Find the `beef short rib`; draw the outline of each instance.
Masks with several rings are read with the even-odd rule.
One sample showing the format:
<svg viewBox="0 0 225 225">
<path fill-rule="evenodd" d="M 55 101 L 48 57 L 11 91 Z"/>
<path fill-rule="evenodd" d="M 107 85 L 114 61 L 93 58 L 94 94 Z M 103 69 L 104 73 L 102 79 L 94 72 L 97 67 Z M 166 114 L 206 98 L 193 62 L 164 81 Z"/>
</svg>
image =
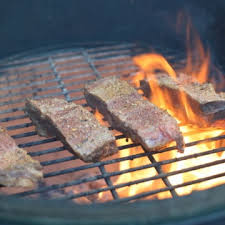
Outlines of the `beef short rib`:
<svg viewBox="0 0 225 225">
<path fill-rule="evenodd" d="M 199 116 L 204 120 L 197 120 L 193 122 L 198 123 L 202 126 L 204 121 L 206 125 L 215 123 L 217 120 L 221 120 L 225 119 L 225 93 L 216 93 L 214 88 L 211 83 L 205 83 L 201 84 L 197 82 L 198 81 L 193 82 L 188 75 L 183 74 L 179 74 L 176 81 L 172 79 L 169 75 L 165 74 L 158 73 L 158 74 L 141 81 L 141 89 L 143 90 L 146 97 L 149 96 L 151 97 L 151 89 L 149 86 L 149 82 L 156 82 L 159 87 L 165 92 L 166 92 L 174 103 L 173 107 L 178 108 L 184 112 L 176 115 L 179 117 L 185 115 L 183 101 L 181 97 L 181 92 L 185 95 L 188 102 L 191 107 L 191 110 L 197 115 Z M 186 119 L 188 120 L 192 119 L 187 116 Z"/>
<path fill-rule="evenodd" d="M 39 162 L 33 159 L 28 155 L 26 151 L 18 147 L 12 137 L 10 137 L 6 130 L 0 126 L 0 184 L 4 186 L 13 187 L 31 187 L 35 185 L 40 181 L 41 181 L 43 177 L 42 168 Z"/>
<path fill-rule="evenodd" d="M 180 131 L 177 123 L 175 119 L 169 115 L 166 111 L 159 108 L 143 98 L 135 89 L 126 82 L 115 77 L 111 77 L 98 80 L 85 86 L 84 92 L 87 102 L 92 108 L 97 108 L 105 117 L 111 125 L 114 128 L 122 132 L 128 137 L 130 137 L 133 141 L 141 144 L 148 151 L 159 149 L 161 147 L 174 140 L 177 144 L 177 148 L 182 152 L 184 148 L 184 144 L 183 137 Z"/>
<path fill-rule="evenodd" d="M 76 154 L 79 158 L 86 162 L 97 161 L 105 157 L 113 154 L 117 152 L 117 148 L 115 142 L 115 138 L 109 130 L 105 127 L 101 125 L 94 116 L 87 110 L 81 106 L 74 103 L 69 103 L 62 99 L 54 98 L 49 99 L 35 100 L 29 99 L 26 103 L 26 111 L 35 125 L 37 130 L 38 134 L 42 136 L 55 136 L 61 140 L 67 148 L 71 152 Z"/>
</svg>

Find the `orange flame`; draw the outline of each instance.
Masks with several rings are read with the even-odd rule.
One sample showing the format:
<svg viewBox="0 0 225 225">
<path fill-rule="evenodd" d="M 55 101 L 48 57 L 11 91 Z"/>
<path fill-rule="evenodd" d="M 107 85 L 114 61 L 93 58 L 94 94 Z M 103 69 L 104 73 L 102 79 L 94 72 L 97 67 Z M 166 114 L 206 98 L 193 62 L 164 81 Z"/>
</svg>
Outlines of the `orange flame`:
<svg viewBox="0 0 225 225">
<path fill-rule="evenodd" d="M 187 57 L 187 62 L 186 67 L 184 70 L 185 73 L 190 75 L 194 78 L 200 83 L 203 83 L 207 81 L 208 77 L 210 61 L 210 56 L 208 48 L 205 52 L 205 50 L 201 41 L 200 37 L 191 24 L 189 17 L 188 18 L 186 33 L 186 37 Z"/>
<path fill-rule="evenodd" d="M 134 63 L 139 67 L 140 71 L 136 75 L 133 80 L 136 86 L 141 79 L 145 78 L 149 81 L 149 85 L 151 89 L 151 101 L 159 107 L 167 110 L 172 116 L 176 118 L 180 125 L 180 128 L 184 136 L 185 143 L 186 143 L 217 136 L 223 134 L 225 130 L 210 127 L 202 128 L 195 124 L 200 121 L 204 124 L 204 120 L 193 112 L 192 106 L 190 104 L 184 91 L 180 91 L 178 96 L 175 97 L 184 105 L 181 107 L 175 107 L 176 101 L 172 95 L 165 89 L 161 88 L 157 81 L 157 73 L 154 72 L 158 70 L 165 71 L 176 83 L 177 76 L 174 70 L 163 56 L 155 54 L 146 54 L 144 55 L 140 55 L 133 58 Z M 199 36 L 195 34 L 193 39 L 192 34 L 193 29 L 188 21 L 187 30 L 187 63 L 182 72 L 189 75 L 192 81 L 197 81 L 201 83 L 207 82 L 208 78 L 210 59 L 209 50 L 205 51 Z M 208 176 L 215 175 L 216 173 L 225 171 L 224 164 L 220 164 L 218 165 L 185 173 L 183 173 L 169 177 L 169 180 L 173 186 Z M 174 163 L 170 166 L 164 166 L 163 168 L 164 172 L 168 173 L 174 171 L 181 170 L 221 159 L 225 159 L 225 153 L 221 153 L 219 154 L 210 154 L 200 158 L 187 160 Z M 187 148 L 184 154 L 176 153 L 178 152 L 169 153 L 159 154 L 157 156 L 157 161 L 178 157 L 176 158 L 182 157 L 185 155 L 207 151 L 211 149 L 214 149 L 222 144 L 222 141 L 218 142 L 214 142 L 201 144 Z M 224 177 L 201 183 L 191 185 L 177 189 L 177 194 L 182 195 L 188 194 L 195 190 L 200 190 L 212 187 L 220 184 L 225 183 Z M 147 188 L 152 189 L 156 188 L 154 185 Z M 167 193 L 164 197 L 170 197 L 168 193 Z M 157 199 L 163 196 L 157 195 Z M 189 124 L 191 120 L 193 124 Z"/>
<path fill-rule="evenodd" d="M 138 86 L 140 80 L 145 79 L 149 80 L 149 85 L 151 89 L 151 96 L 150 101 L 159 107 L 165 109 L 177 120 L 186 143 L 218 136 L 225 133 L 225 130 L 211 127 L 201 127 L 197 122 L 201 121 L 203 125 L 205 123 L 200 116 L 195 114 L 190 104 L 184 91 L 180 91 L 179 96 L 176 96 L 183 105 L 182 107 L 177 107 L 173 96 L 166 90 L 160 87 L 157 81 L 157 71 L 164 71 L 176 82 L 178 78 L 178 74 L 163 56 L 155 53 L 149 53 L 140 55 L 133 58 L 134 63 L 139 67 L 139 71 L 133 79 L 133 83 Z M 225 159 L 225 152 L 209 154 L 196 158 L 192 158 L 161 166 L 164 173 L 172 173 L 176 171 L 180 171 L 187 170 L 168 177 L 169 182 L 174 186 L 216 174 L 225 171 L 225 163 L 188 171 L 189 168 L 223 159 Z M 185 68 L 181 71 L 188 76 L 190 80 L 202 83 L 208 80 L 210 59 L 209 50 L 205 51 L 200 38 L 196 33 L 192 36 L 194 30 L 188 19 L 186 34 L 187 34 L 187 62 Z M 186 147 L 185 153 L 180 153 L 176 151 L 171 151 L 162 153 L 154 154 L 154 157 L 157 162 L 187 156 L 191 154 L 205 152 L 223 146 L 223 141 L 215 141 L 213 142 L 203 143 L 190 147 Z M 121 198 L 131 196 L 152 190 L 152 191 L 164 188 L 166 187 L 163 180 L 159 178 L 155 179 L 153 178 L 148 181 L 139 183 L 121 188 L 116 190 Z M 120 184 L 157 176 L 158 172 L 154 167 L 123 174 L 118 177 L 114 184 Z M 225 179 L 223 177 L 199 183 L 190 185 L 176 189 L 177 195 L 184 195 L 189 194 L 194 190 L 201 190 L 225 183 Z M 120 162 L 119 167 L 121 171 L 149 164 L 149 157 L 143 157 Z M 137 154 L 144 151 L 140 146 L 135 148 L 127 149 L 119 152 L 119 157 L 125 157 L 133 154 Z M 171 197 L 170 191 L 164 191 L 153 195 L 147 198 L 155 198 L 162 199 Z M 117 142 L 118 146 L 129 144 L 131 140 L 127 143 L 125 139 L 119 139 Z M 104 198 L 104 194 L 100 193 L 100 199 Z M 175 145 L 172 142 L 169 146 Z"/>
<path fill-rule="evenodd" d="M 158 54 L 150 53 L 148 54 L 144 54 L 133 58 L 134 63 L 139 66 L 142 70 L 149 73 L 153 73 L 157 70 L 161 70 L 166 72 L 171 75 L 172 78 L 176 79 L 176 73 L 164 57 Z"/>
</svg>

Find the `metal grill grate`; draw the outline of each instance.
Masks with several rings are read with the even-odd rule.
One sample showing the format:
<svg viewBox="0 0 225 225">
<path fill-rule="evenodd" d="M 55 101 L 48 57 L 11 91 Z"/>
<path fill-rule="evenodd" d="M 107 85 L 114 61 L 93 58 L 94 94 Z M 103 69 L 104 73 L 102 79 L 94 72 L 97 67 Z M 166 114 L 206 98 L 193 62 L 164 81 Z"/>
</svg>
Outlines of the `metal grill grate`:
<svg viewBox="0 0 225 225">
<path fill-rule="evenodd" d="M 143 151 L 126 156 L 118 157 L 118 155 L 96 163 L 86 164 L 82 162 L 75 156 L 70 154 L 61 143 L 54 138 L 43 138 L 38 136 L 32 124 L 27 116 L 23 113 L 25 98 L 32 97 L 37 99 L 48 97 L 62 97 L 69 101 L 73 101 L 87 107 L 82 91 L 82 89 L 85 83 L 100 77 L 116 75 L 128 80 L 138 69 L 132 64 L 131 55 L 145 51 L 145 49 L 135 44 L 111 44 L 109 45 L 79 48 L 71 46 L 68 48 L 46 49 L 39 52 L 30 52 L 26 54 L 21 54 L 2 61 L 0 68 L 0 123 L 7 128 L 20 147 L 27 149 L 30 155 L 40 160 L 44 168 L 44 182 L 35 189 L 31 190 L 20 190 L 13 188 L 2 188 L 3 193 L 19 196 L 33 196 L 65 199 L 79 199 L 83 197 L 89 197 L 102 192 L 109 193 L 106 201 L 115 202 L 124 202 L 141 199 L 145 197 L 153 196 L 158 193 L 169 191 L 172 197 L 178 197 L 176 189 L 190 185 L 225 176 L 225 172 L 193 180 L 172 186 L 168 178 L 175 175 L 208 167 L 220 164 L 225 163 L 225 159 L 205 163 L 167 173 L 164 172 L 163 166 L 191 159 L 203 157 L 212 154 L 218 154 L 225 151 L 225 147 L 222 147 L 201 152 L 182 156 L 178 158 L 167 158 L 159 161 L 155 156 L 167 152 L 175 151 L 175 147 L 166 148 L 160 151 L 149 153 Z M 153 190 L 149 190 L 129 196 L 121 197 L 117 190 L 125 187 L 161 179 L 164 185 Z M 156 172 L 155 176 L 147 173 L 146 178 L 137 179 L 133 181 L 116 183 L 117 176 L 131 172 L 144 170 L 150 168 L 154 168 Z M 126 169 L 118 169 L 118 163 L 127 161 L 129 162 L 146 157 L 149 159 L 149 163 L 132 168 Z M 225 139 L 225 134 L 221 136 L 193 142 L 187 144 L 187 148 L 204 142 L 211 142 Z M 182 58 L 180 54 L 171 53 L 169 50 L 162 52 L 172 61 L 177 58 Z M 134 149 L 140 145 L 132 143 L 120 145 L 118 150 L 123 151 L 129 148 Z M 125 139 L 124 135 L 114 131 L 117 140 Z M 84 190 L 84 184 L 89 184 L 89 189 Z"/>
</svg>

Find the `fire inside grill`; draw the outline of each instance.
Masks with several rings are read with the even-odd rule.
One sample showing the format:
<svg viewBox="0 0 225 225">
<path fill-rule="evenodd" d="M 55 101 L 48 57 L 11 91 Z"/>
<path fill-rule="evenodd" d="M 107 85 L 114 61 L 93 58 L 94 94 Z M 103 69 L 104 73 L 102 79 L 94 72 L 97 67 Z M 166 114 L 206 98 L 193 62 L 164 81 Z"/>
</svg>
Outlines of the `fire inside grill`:
<svg viewBox="0 0 225 225">
<path fill-rule="evenodd" d="M 178 121 L 186 143 L 185 153 L 178 153 L 174 143 L 160 150 L 146 153 L 139 144 L 132 143 L 131 139 L 126 139 L 124 135 L 113 129 L 119 150 L 118 154 L 95 163 L 85 163 L 67 151 L 60 141 L 55 138 L 44 138 L 38 136 L 32 123 L 24 112 L 25 99 L 29 97 L 36 99 L 51 97 L 65 98 L 69 102 L 73 101 L 88 108 L 83 95 L 83 87 L 89 81 L 108 76 L 117 76 L 134 84 L 148 74 L 148 76 L 158 70 L 167 72 L 171 77 L 175 77 L 178 68 L 202 82 L 207 80 L 206 74 L 208 70 L 209 56 L 203 54 L 197 71 L 192 67 L 190 54 L 187 61 L 187 66 L 184 71 L 182 58 L 180 52 L 168 51 L 163 50 L 163 56 L 158 54 L 147 54 L 145 60 L 139 56 L 133 56 L 146 52 L 146 49 L 136 44 L 125 43 L 121 44 L 111 43 L 103 46 L 83 47 L 72 46 L 31 52 L 15 56 L 1 62 L 0 74 L 0 123 L 7 128 L 10 134 L 16 141 L 19 146 L 26 149 L 32 157 L 40 161 L 44 169 L 44 180 L 35 189 L 1 188 L 1 193 L 23 197 L 36 197 L 54 199 L 74 200 L 79 203 L 104 202 L 127 202 L 131 201 L 156 198 L 160 199 L 173 197 L 188 194 L 195 190 L 201 190 L 225 183 L 225 145 L 225 130 L 211 127 L 200 127 L 194 124 L 190 124 L 185 121 Z M 164 95 L 157 86 L 150 100 L 163 109 L 168 109 L 169 102 L 165 100 Z M 102 115 L 97 112 L 96 116 L 100 122 L 108 126 Z M 192 117 L 191 109 L 186 103 L 186 113 Z M 170 108 L 169 113 L 176 118 L 176 114 Z M 170 64 L 165 58 L 175 63 Z"/>
</svg>

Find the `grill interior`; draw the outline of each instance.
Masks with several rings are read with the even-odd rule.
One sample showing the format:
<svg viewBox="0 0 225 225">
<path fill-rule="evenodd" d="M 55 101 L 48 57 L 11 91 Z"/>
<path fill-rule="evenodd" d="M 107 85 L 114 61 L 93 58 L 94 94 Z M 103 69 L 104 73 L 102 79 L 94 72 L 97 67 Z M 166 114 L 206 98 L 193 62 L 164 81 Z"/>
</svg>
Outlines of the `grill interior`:
<svg viewBox="0 0 225 225">
<path fill-rule="evenodd" d="M 7 128 L 10 134 L 21 148 L 25 148 L 31 156 L 39 160 L 44 168 L 44 181 L 39 186 L 32 190 L 27 190 L 16 188 L 1 188 L 2 193 L 24 197 L 36 197 L 68 200 L 72 199 L 77 200 L 85 198 L 92 202 L 97 201 L 96 194 L 103 192 L 107 192 L 105 201 L 117 203 L 143 199 L 154 195 L 161 192 L 170 192 L 171 197 L 178 197 L 176 189 L 193 184 L 198 183 L 225 176 L 225 172 L 199 179 L 193 180 L 173 186 L 169 182 L 168 177 L 174 175 L 183 173 L 220 164 L 225 163 L 224 159 L 214 161 L 167 173 L 163 172 L 163 166 L 190 159 L 223 152 L 225 147 L 209 150 L 199 153 L 183 156 L 179 158 L 168 158 L 158 161 L 155 155 L 167 152 L 176 151 L 175 146 L 166 148 L 159 151 L 150 153 L 142 152 L 135 153 L 135 148 L 138 144 L 130 143 L 118 147 L 120 151 L 130 148 L 134 150 L 130 156 L 122 157 L 114 156 L 96 163 L 84 163 L 75 156 L 68 152 L 65 148 L 55 137 L 49 138 L 43 138 L 38 136 L 33 125 L 27 116 L 23 112 L 25 99 L 31 97 L 36 99 L 50 97 L 61 97 L 70 102 L 72 101 L 87 107 L 83 94 L 82 89 L 85 83 L 101 77 L 112 76 L 119 76 L 129 80 L 137 72 L 137 68 L 132 64 L 132 56 L 149 50 L 146 46 L 135 44 L 125 43 L 121 44 L 113 43 L 101 45 L 88 45 L 84 47 L 70 45 L 35 51 L 31 51 L 2 60 L 0 67 L 0 121 L 3 126 Z M 137 194 L 127 197 L 121 197 L 118 193 L 118 189 L 158 179 L 162 180 L 164 187 Z M 138 179 L 134 181 L 115 184 L 115 181 L 119 175 L 140 170 L 148 169 L 153 167 L 158 174 L 153 176 L 149 174 L 143 179 Z M 148 157 L 149 163 L 137 167 L 124 170 L 118 170 L 118 163 L 124 161 L 131 161 L 143 157 Z M 183 62 L 183 55 L 179 52 L 175 52 L 168 49 L 163 49 L 163 55 L 177 67 L 182 66 Z M 187 144 L 187 148 L 203 142 L 210 142 L 225 139 L 225 135 L 193 142 Z M 123 134 L 113 130 L 117 140 L 126 138 Z M 160 48 L 155 50 L 162 52 Z"/>
</svg>

